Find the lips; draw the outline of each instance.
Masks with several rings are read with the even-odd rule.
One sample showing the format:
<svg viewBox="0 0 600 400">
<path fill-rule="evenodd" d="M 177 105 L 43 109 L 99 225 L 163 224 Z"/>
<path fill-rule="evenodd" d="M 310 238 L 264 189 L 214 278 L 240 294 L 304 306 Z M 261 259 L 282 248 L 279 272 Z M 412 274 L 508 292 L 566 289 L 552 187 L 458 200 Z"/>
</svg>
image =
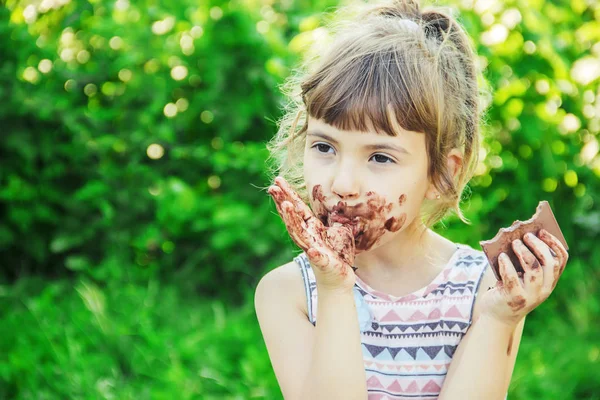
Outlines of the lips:
<svg viewBox="0 0 600 400">
<path fill-rule="evenodd" d="M 335 214 L 331 214 L 329 218 L 331 224 L 332 223 L 348 224 L 352 222 L 350 218 L 346 216 L 337 214 L 338 213 L 333 213 Z"/>
<path fill-rule="evenodd" d="M 344 225 L 352 230 L 352 234 L 355 239 L 363 233 L 362 225 L 359 221 L 361 220 L 357 217 L 351 218 L 347 216 L 338 214 L 335 212 L 328 215 L 328 227 L 335 223 Z"/>
</svg>

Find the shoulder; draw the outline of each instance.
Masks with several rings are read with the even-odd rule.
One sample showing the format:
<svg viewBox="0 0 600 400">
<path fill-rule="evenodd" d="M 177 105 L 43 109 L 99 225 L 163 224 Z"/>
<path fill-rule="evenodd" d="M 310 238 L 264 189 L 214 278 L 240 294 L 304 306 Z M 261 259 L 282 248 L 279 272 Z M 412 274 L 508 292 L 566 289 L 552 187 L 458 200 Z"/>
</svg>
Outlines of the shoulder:
<svg viewBox="0 0 600 400">
<path fill-rule="evenodd" d="M 476 249 L 468 245 L 460 243 L 456 243 L 455 246 L 459 247 L 457 263 L 460 266 L 466 267 L 470 269 L 474 269 L 476 267 L 482 267 L 485 262 L 488 262 L 484 252 Z"/>
<path fill-rule="evenodd" d="M 315 338 L 315 328 L 309 320 L 306 311 L 305 291 L 301 268 L 294 260 L 268 272 L 260 279 L 255 292 L 255 310 L 261 332 L 280 388 L 284 398 L 297 398 L 302 391 L 304 382 L 297 378 L 307 376 L 310 369 L 311 357 L 311 350 L 314 346 Z"/>
<path fill-rule="evenodd" d="M 279 304 L 297 309 L 307 315 L 307 309 L 305 299 L 305 290 L 301 270 L 296 261 L 291 261 L 287 263 L 277 267 L 265 274 L 260 280 L 255 290 L 254 302 L 257 314 L 270 303 L 275 301 Z"/>
<path fill-rule="evenodd" d="M 495 285 L 496 280 L 492 270 L 489 266 L 489 262 L 484 252 L 465 244 L 457 243 L 459 250 L 458 256 L 455 260 L 452 272 L 450 274 L 448 279 L 457 282 L 469 283 L 473 294 L 471 302 L 471 319 L 473 322 L 478 318 L 480 310 L 480 302 L 481 294 L 489 287 Z"/>
<path fill-rule="evenodd" d="M 477 250 L 468 245 L 459 243 L 455 245 L 458 247 L 457 255 L 454 258 L 451 274 L 449 278 L 453 280 L 457 280 L 466 282 L 468 281 L 475 285 L 474 289 L 483 283 L 482 279 L 489 269 L 487 257 L 483 251 Z"/>
</svg>

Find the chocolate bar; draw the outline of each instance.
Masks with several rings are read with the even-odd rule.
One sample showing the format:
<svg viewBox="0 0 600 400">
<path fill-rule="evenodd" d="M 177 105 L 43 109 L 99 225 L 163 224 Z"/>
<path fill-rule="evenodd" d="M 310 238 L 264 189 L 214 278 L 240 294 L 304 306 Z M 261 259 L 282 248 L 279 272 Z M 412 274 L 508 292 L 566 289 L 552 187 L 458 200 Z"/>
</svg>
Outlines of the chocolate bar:
<svg viewBox="0 0 600 400">
<path fill-rule="evenodd" d="M 498 257 L 503 252 L 509 256 L 518 273 L 525 273 L 517 257 L 512 248 L 512 242 L 517 239 L 523 240 L 523 236 L 527 233 L 530 232 L 537 236 L 539 232 L 542 228 L 552 234 L 562 243 L 566 250 L 568 250 L 568 246 L 551 209 L 547 201 L 540 201 L 538 205 L 535 213 L 529 220 L 523 221 L 516 220 L 510 227 L 500 229 L 493 239 L 479 242 L 483 250 L 487 257 L 497 279 L 501 281 L 502 279 L 499 272 Z"/>
</svg>

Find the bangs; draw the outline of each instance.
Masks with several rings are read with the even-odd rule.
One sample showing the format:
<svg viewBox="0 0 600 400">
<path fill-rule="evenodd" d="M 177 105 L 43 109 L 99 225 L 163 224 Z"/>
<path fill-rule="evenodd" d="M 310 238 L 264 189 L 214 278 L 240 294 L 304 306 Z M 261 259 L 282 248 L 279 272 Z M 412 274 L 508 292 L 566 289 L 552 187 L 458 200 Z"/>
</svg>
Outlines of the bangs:
<svg viewBox="0 0 600 400">
<path fill-rule="evenodd" d="M 398 125 L 407 130 L 419 132 L 430 132 L 435 127 L 430 123 L 436 120 L 433 104 L 434 90 L 432 83 L 435 75 L 426 73 L 426 69 L 433 72 L 430 64 L 414 61 L 424 57 L 410 57 L 414 51 L 409 40 L 401 43 L 402 51 L 391 49 L 363 54 L 359 57 L 341 56 L 333 63 L 328 64 L 324 71 L 302 85 L 304 99 L 309 115 L 341 130 L 351 130 L 365 132 L 374 130 L 379 134 L 385 133 L 390 136 L 398 136 L 398 131 L 393 127 Z"/>
</svg>

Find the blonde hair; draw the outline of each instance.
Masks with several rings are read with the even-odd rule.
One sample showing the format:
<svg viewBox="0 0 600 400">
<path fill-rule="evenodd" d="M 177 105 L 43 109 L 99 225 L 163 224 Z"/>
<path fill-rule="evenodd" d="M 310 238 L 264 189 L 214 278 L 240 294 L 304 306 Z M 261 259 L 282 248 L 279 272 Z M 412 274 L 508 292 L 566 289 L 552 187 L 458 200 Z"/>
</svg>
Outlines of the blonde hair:
<svg viewBox="0 0 600 400">
<path fill-rule="evenodd" d="M 477 166 L 480 141 L 480 129 L 483 107 L 480 100 L 484 81 L 476 67 L 476 57 L 468 36 L 454 18 L 434 8 L 422 10 L 415 1 L 394 1 L 372 5 L 356 4 L 355 18 L 346 18 L 330 24 L 328 29 L 334 32 L 333 40 L 322 56 L 317 55 L 308 59 L 288 77 L 282 88 L 288 99 L 283 117 L 278 121 L 279 128 L 276 135 L 267 145 L 271 155 L 271 174 L 283 176 L 308 204 L 308 196 L 303 176 L 303 157 L 309 115 L 341 130 L 369 131 L 371 127 L 395 137 L 390 109 L 394 112 L 396 121 L 403 129 L 424 133 L 428 158 L 428 176 L 441 195 L 440 199 L 431 203 L 421 211 L 421 218 L 426 217 L 425 227 L 431 227 L 444 218 L 450 209 L 464 222 L 470 224 L 460 209 L 461 195 Z M 463 165 L 455 180 L 447 168 L 446 157 L 452 148 L 458 148 L 463 153 Z"/>
</svg>

